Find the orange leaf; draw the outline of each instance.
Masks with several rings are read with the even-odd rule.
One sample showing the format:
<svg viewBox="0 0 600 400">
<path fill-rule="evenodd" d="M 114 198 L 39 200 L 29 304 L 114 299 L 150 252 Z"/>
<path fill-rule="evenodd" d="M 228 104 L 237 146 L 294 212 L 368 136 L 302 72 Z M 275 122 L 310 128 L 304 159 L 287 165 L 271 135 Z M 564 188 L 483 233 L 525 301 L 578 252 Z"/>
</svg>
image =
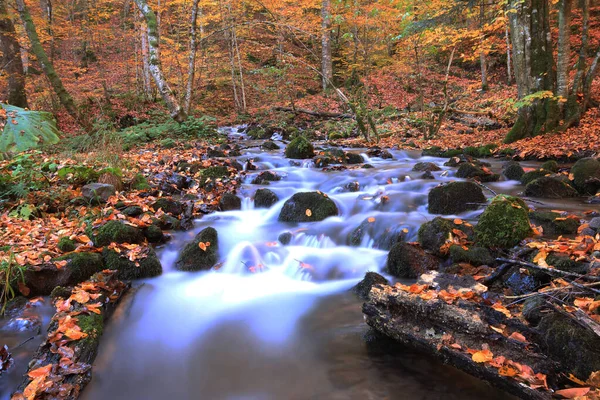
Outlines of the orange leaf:
<svg viewBox="0 0 600 400">
<path fill-rule="evenodd" d="M 311 217 L 312 215 L 312 211 L 310 209 L 306 209 L 306 213 L 305 211 L 306 216 Z"/>
<path fill-rule="evenodd" d="M 371 223 L 375 222 L 375 218 L 373 217 L 369 217 L 367 221 L 370 223 Z"/>
<path fill-rule="evenodd" d="M 475 352 L 472 356 L 472 360 L 477 363 L 483 363 L 491 361 L 493 358 L 493 353 L 489 350 L 485 349 L 480 351 Z"/>
<path fill-rule="evenodd" d="M 564 399 L 572 399 L 586 395 L 590 390 L 590 388 L 588 387 L 584 387 L 580 388 L 573 388 L 558 390 L 555 393 L 555 395 L 559 396 Z"/>
<path fill-rule="evenodd" d="M 529 343 L 523 335 L 518 332 L 514 332 L 508 337 L 511 339 L 518 341 L 522 343 Z"/>
</svg>

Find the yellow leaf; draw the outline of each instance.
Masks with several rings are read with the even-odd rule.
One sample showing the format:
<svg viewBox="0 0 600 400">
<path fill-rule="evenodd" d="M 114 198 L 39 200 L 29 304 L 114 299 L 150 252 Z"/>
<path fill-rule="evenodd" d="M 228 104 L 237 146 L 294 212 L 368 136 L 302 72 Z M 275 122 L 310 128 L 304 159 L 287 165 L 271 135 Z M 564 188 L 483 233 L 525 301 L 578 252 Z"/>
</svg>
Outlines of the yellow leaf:
<svg viewBox="0 0 600 400">
<path fill-rule="evenodd" d="M 485 349 L 480 351 L 475 352 L 472 356 L 472 360 L 475 362 L 479 363 L 483 363 L 491 361 L 493 358 L 493 353 L 489 350 Z"/>
<path fill-rule="evenodd" d="M 306 213 L 305 211 L 306 216 L 311 217 L 312 215 L 312 211 L 310 209 L 306 209 Z"/>
</svg>

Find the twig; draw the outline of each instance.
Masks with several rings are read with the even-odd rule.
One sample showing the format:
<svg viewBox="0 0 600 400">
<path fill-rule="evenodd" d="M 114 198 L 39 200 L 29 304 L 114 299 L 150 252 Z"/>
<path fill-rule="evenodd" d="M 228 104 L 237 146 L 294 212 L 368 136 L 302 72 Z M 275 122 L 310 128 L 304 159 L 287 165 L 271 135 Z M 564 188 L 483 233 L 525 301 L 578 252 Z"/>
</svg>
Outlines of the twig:
<svg viewBox="0 0 600 400">
<path fill-rule="evenodd" d="M 542 292 L 538 292 L 528 293 L 523 295 L 509 296 L 504 296 L 504 298 L 511 299 L 523 299 L 539 295 L 547 295 L 548 293 L 552 293 L 561 291 L 574 288 L 576 286 L 564 286 L 560 287 L 548 289 Z M 600 286 L 600 282 L 593 283 L 580 285 L 578 284 L 581 289 L 585 289 L 587 290 L 591 288 L 591 287 Z M 575 282 L 570 282 L 571 285 Z"/>
<path fill-rule="evenodd" d="M 510 269 L 511 265 L 511 264 L 507 263 L 503 263 L 505 264 L 502 264 L 494 270 L 495 271 L 482 281 L 482 284 L 489 286 L 490 285 L 501 277 Z"/>
<path fill-rule="evenodd" d="M 485 185 L 482 184 L 482 183 L 475 181 L 476 184 L 481 187 L 487 190 L 493 194 L 495 196 L 497 196 L 497 193 L 493 190 Z"/>
<path fill-rule="evenodd" d="M 496 258 L 497 261 L 509 263 L 526 267 L 544 272 L 549 275 L 554 276 L 565 277 L 575 279 L 582 279 L 596 282 L 600 281 L 600 277 L 598 277 L 587 275 L 582 275 L 570 272 L 544 267 L 531 263 L 519 260 L 514 259 L 502 258 Z"/>
</svg>

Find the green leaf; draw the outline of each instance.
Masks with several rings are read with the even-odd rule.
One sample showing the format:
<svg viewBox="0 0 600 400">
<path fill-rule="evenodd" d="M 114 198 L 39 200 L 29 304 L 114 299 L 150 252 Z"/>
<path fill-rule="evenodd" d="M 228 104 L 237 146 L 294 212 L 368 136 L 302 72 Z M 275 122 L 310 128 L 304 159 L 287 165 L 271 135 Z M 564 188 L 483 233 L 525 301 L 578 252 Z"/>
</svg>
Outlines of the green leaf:
<svg viewBox="0 0 600 400">
<path fill-rule="evenodd" d="M 0 107 L 5 110 L 7 119 L 3 130 L 0 136 L 0 152 L 20 152 L 37 147 L 42 142 L 49 144 L 56 144 L 59 140 L 59 132 L 52 114 L 48 112 L 36 111 L 31 111 L 21 108 L 5 104 L 0 104 Z"/>
</svg>

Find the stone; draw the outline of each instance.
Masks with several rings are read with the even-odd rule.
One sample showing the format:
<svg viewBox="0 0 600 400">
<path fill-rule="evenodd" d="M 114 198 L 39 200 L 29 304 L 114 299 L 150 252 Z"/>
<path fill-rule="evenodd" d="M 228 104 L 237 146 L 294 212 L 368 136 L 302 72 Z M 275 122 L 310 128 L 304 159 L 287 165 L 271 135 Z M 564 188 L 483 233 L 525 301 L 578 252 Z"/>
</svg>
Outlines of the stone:
<svg viewBox="0 0 600 400">
<path fill-rule="evenodd" d="M 266 188 L 262 188 L 257 190 L 254 196 L 254 202 L 255 208 L 269 208 L 276 204 L 279 200 L 278 196 L 272 191 Z"/>
<path fill-rule="evenodd" d="M 215 266 L 218 260 L 218 233 L 213 227 L 207 227 L 198 233 L 194 240 L 186 245 L 180 254 L 178 259 L 175 264 L 176 269 L 186 271 L 197 271 L 208 270 Z"/>
<path fill-rule="evenodd" d="M 578 196 L 577 190 L 576 190 L 571 186 L 560 179 L 552 176 L 545 176 L 536 179 L 528 183 L 523 194 L 528 197 L 547 198 L 569 198 Z"/>
<path fill-rule="evenodd" d="M 351 289 L 360 299 L 367 300 L 372 287 L 376 285 L 388 285 L 389 281 L 381 275 L 375 272 L 367 272 L 362 280 L 356 285 Z"/>
<path fill-rule="evenodd" d="M 515 197 L 504 195 L 499 195 L 494 198 L 480 217 L 478 223 L 475 227 L 476 243 L 481 246 L 485 247 L 502 248 L 509 248 L 515 246 L 522 240 L 531 235 L 532 231 L 530 225 L 528 208 L 524 201 Z"/>
<path fill-rule="evenodd" d="M 308 159 L 314 157 L 314 148 L 308 139 L 303 136 L 298 136 L 291 141 L 286 147 L 285 154 L 287 158 L 298 159 Z"/>
<path fill-rule="evenodd" d="M 308 222 L 321 221 L 328 217 L 338 215 L 338 209 L 335 203 L 326 194 L 319 192 L 301 192 L 295 194 L 289 199 L 285 203 L 279 215 L 278 220 L 282 222 Z"/>
<path fill-rule="evenodd" d="M 239 197 L 232 193 L 227 192 L 222 195 L 219 201 L 219 209 L 222 211 L 240 210 L 242 205 Z"/>
<path fill-rule="evenodd" d="M 453 182 L 441 185 L 434 188 L 430 191 L 428 196 L 429 212 L 433 214 L 455 214 L 479 208 L 481 204 L 485 203 L 486 199 L 480 186 L 471 182 Z"/>
<path fill-rule="evenodd" d="M 82 196 L 88 201 L 93 204 L 106 203 L 110 197 L 116 194 L 116 190 L 114 186 L 109 184 L 101 183 L 92 183 L 86 185 L 82 187 Z"/>
<path fill-rule="evenodd" d="M 421 247 L 402 242 L 393 246 L 388 255 L 386 267 L 387 272 L 392 275 L 399 278 L 417 278 L 423 273 L 429 270 L 433 270 L 439 267 L 439 260 L 435 257 L 427 253 Z"/>
</svg>

